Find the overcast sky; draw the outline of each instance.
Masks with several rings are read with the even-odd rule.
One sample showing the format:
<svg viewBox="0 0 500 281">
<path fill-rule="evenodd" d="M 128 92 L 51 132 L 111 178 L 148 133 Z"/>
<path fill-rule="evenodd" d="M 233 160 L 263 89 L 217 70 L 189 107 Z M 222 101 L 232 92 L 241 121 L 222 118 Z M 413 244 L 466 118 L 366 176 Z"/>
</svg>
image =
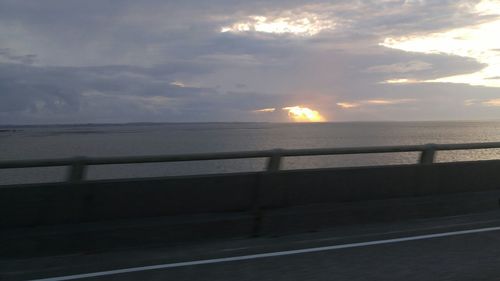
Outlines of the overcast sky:
<svg viewBox="0 0 500 281">
<path fill-rule="evenodd" d="M 500 0 L 487 1 L 405 0 L 363 1 L 203 0 L 193 1 L 135 0 L 109 1 L 103 0 L 0 0 L 0 124 L 147 122 L 250 121 L 305 121 L 293 118 L 294 110 L 308 107 L 315 121 L 451 120 L 500 119 Z"/>
</svg>

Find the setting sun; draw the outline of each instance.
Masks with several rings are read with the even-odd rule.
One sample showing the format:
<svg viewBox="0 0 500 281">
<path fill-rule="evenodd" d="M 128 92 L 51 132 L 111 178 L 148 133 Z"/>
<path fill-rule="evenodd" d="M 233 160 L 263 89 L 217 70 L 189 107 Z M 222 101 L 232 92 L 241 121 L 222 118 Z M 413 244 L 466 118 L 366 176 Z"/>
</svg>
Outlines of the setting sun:
<svg viewBox="0 0 500 281">
<path fill-rule="evenodd" d="M 292 106 L 294 107 L 285 107 L 281 109 L 289 111 L 288 112 L 288 116 L 292 121 L 297 122 L 322 122 L 326 121 L 325 119 L 318 111 L 310 109 L 306 107 L 296 106 Z"/>
</svg>

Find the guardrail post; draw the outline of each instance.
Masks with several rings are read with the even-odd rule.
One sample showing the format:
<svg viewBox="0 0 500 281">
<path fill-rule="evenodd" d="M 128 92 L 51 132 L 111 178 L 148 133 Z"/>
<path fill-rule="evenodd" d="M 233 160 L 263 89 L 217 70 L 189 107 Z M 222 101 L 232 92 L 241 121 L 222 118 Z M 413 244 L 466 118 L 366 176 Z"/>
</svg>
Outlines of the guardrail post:
<svg viewBox="0 0 500 281">
<path fill-rule="evenodd" d="M 276 149 L 273 153 L 269 158 L 267 164 L 267 172 L 275 172 L 280 170 L 281 162 L 281 157 L 280 149 Z"/>
<path fill-rule="evenodd" d="M 70 167 L 69 165 L 69 170 L 67 180 L 69 182 L 79 182 L 83 180 L 85 176 L 86 168 L 85 158 L 83 157 L 76 157 L 71 165 Z"/>
<path fill-rule="evenodd" d="M 430 164 L 434 163 L 435 156 L 436 152 L 436 149 L 434 144 L 428 144 L 422 151 L 420 157 L 420 164 Z"/>
<path fill-rule="evenodd" d="M 280 170 L 281 162 L 281 158 L 282 158 L 280 149 L 276 149 L 268 159 L 267 164 L 266 171 L 262 175 L 259 182 L 256 186 L 255 189 L 253 209 L 254 217 L 253 236 L 256 237 L 260 236 L 261 232 L 263 217 L 263 211 L 261 207 L 262 199 L 262 194 L 265 190 L 264 189 L 269 183 L 271 174 Z"/>
</svg>

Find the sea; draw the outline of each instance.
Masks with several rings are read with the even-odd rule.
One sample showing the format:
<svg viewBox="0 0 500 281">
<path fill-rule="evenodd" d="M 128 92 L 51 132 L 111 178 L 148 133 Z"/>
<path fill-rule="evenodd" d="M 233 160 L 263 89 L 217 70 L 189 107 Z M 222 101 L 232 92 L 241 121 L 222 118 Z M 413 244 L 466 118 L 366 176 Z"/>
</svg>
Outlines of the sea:
<svg viewBox="0 0 500 281">
<path fill-rule="evenodd" d="M 368 122 L 336 123 L 153 123 L 54 125 L 32 126 L 0 126 L 0 161 L 65 158 L 78 156 L 93 157 L 164 155 L 277 149 L 293 149 L 400 145 L 440 143 L 500 142 L 500 121 L 454 121 L 452 122 Z M 228 160 L 167 163 L 111 165 L 89 166 L 85 177 L 90 180 L 103 179 L 149 177 L 256 171 L 264 170 L 267 159 L 243 159 L 241 160 Z M 309 157 L 288 157 L 283 160 L 282 169 L 303 169 L 337 167 L 412 164 L 417 162 L 419 153 L 390 153 L 386 154 L 319 156 Z M 0 169 L 0 185 L 64 181 L 67 174 L 67 167 L 50 167 L 46 168 Z M 500 159 L 500 149 L 438 152 L 436 162 Z"/>
</svg>

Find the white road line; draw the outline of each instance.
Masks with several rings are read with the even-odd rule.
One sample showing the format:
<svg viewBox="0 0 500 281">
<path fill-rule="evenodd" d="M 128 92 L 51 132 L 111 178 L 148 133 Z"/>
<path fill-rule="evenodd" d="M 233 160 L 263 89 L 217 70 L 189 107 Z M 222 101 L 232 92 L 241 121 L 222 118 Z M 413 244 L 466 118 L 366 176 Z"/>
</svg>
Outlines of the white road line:
<svg viewBox="0 0 500 281">
<path fill-rule="evenodd" d="M 129 268 L 105 271 L 81 274 L 39 279 L 35 279 L 31 281 L 57 281 L 70 280 L 111 275 L 136 272 L 190 266 L 238 261 L 292 255 L 342 249 L 368 246 L 403 242 L 408 241 L 422 240 L 442 237 L 453 236 L 494 231 L 499 231 L 500 227 L 491 227 L 487 228 L 475 229 L 467 230 L 432 234 L 406 237 L 391 239 L 345 244 L 320 247 L 274 252 L 222 258 L 200 260 L 194 261 L 182 262 Z"/>
</svg>

